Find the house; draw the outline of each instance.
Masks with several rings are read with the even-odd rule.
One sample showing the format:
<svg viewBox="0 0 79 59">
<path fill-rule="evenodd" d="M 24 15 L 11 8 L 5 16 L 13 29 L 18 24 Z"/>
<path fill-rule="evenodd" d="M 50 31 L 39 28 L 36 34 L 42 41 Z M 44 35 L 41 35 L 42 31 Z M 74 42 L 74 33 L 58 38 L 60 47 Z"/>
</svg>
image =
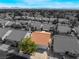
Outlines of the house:
<svg viewBox="0 0 79 59">
<path fill-rule="evenodd" d="M 38 45 L 38 49 L 34 56 L 31 56 L 31 59 L 38 59 L 36 58 L 41 59 L 48 59 L 49 47 L 50 46 L 51 46 L 52 39 L 51 38 L 51 33 L 50 32 L 40 31 L 34 31 L 36 32 L 32 32 L 32 37 L 31 37 L 33 42 L 34 42 Z"/>
<path fill-rule="evenodd" d="M 42 48 L 46 47 L 49 48 L 49 46 L 50 46 L 52 42 L 51 33 L 50 32 L 40 31 L 34 31 L 36 32 L 32 32 L 32 41 L 34 41 L 37 45 L 42 47 Z"/>
</svg>

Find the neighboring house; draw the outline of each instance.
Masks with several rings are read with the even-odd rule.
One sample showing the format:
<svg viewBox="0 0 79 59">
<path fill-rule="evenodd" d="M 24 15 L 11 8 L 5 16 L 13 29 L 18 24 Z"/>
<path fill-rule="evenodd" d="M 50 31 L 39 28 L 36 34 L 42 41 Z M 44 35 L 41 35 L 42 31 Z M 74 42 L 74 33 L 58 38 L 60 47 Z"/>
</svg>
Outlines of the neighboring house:
<svg viewBox="0 0 79 59">
<path fill-rule="evenodd" d="M 79 54 L 79 46 L 77 38 L 73 36 L 59 35 L 55 35 L 54 37 L 53 50 L 52 50 L 54 54 L 54 57 L 58 57 L 59 59 L 63 58 L 63 56 L 68 59 L 76 59 L 77 54 Z M 67 54 L 67 52 L 68 52 L 68 53 Z"/>
</svg>

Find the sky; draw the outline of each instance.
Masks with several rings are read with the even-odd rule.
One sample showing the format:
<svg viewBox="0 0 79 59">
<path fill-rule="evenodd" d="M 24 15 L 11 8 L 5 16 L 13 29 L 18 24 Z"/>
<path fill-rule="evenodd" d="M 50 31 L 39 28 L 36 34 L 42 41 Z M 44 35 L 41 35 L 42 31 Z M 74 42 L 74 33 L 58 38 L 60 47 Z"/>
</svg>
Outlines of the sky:
<svg viewBox="0 0 79 59">
<path fill-rule="evenodd" d="M 0 7 L 4 7 L 7 8 L 5 7 L 11 8 L 12 7 L 17 8 L 15 7 L 20 8 L 56 8 L 60 9 L 58 8 L 69 9 L 79 9 L 79 0 L 0 0 Z"/>
</svg>

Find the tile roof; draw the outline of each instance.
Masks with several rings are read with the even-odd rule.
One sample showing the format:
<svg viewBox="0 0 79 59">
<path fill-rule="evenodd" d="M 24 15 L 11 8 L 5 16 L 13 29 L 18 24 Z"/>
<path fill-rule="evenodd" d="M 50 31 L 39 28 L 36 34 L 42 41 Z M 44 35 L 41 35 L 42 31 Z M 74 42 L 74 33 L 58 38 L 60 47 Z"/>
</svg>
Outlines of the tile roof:
<svg viewBox="0 0 79 59">
<path fill-rule="evenodd" d="M 51 33 L 49 32 L 44 32 L 36 31 L 32 33 L 32 39 L 35 43 L 39 45 L 48 46 L 48 44 L 51 38 Z"/>
</svg>

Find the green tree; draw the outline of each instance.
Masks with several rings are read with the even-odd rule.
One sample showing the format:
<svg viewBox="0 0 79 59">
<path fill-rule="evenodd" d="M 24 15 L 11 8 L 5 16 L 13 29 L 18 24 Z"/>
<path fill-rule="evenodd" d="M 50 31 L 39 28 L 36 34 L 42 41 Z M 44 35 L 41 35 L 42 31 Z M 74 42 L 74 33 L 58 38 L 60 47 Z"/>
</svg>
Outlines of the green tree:
<svg viewBox="0 0 79 59">
<path fill-rule="evenodd" d="M 23 53 L 27 54 L 31 54 L 37 50 L 37 46 L 31 39 L 31 37 L 26 37 L 28 38 L 24 38 L 19 44 L 19 48 L 22 52 L 23 50 Z"/>
</svg>

